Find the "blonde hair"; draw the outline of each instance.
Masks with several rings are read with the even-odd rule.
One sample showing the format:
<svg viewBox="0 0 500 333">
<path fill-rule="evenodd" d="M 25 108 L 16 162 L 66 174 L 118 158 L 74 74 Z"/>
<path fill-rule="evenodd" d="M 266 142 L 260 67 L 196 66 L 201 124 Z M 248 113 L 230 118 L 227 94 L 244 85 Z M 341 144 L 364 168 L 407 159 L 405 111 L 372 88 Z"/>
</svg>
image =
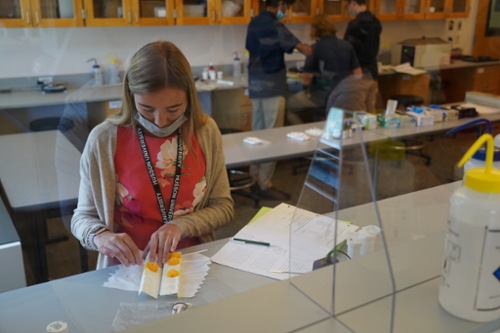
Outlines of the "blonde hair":
<svg viewBox="0 0 500 333">
<path fill-rule="evenodd" d="M 332 35 L 336 34 L 337 30 L 335 25 L 333 21 L 325 14 L 317 14 L 313 19 L 311 23 L 311 33 L 310 35 L 311 39 L 316 39 L 325 36 Z"/>
<path fill-rule="evenodd" d="M 186 92 L 187 100 L 186 116 L 187 120 L 181 127 L 181 132 L 185 139 L 184 141 L 189 150 L 193 151 L 190 138 L 195 132 L 207 122 L 208 116 L 204 114 L 200 105 L 196 88 L 189 63 L 184 55 L 173 43 L 165 41 L 159 41 L 147 44 L 137 51 L 132 58 L 124 78 L 123 89 L 124 90 L 121 110 L 107 119 L 112 123 L 118 125 L 136 128 L 138 122 L 134 119 L 137 113 L 135 105 L 134 94 L 148 94 L 156 92 L 166 88 L 180 89 Z"/>
</svg>

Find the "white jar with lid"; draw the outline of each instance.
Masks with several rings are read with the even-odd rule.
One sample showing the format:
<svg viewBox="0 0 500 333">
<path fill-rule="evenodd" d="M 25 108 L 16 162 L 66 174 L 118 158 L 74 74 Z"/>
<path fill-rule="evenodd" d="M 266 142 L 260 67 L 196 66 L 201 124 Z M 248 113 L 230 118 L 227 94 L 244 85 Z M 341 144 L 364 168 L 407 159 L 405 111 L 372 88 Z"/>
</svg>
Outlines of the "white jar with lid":
<svg viewBox="0 0 500 333">
<path fill-rule="evenodd" d="M 489 134 L 483 134 L 469 150 L 459 163 L 460 167 L 484 142 L 488 142 L 486 164 L 485 168 L 475 168 L 467 170 L 463 186 L 452 193 L 450 200 L 449 216 L 445 242 L 444 261 L 442 268 L 442 277 L 439 292 L 439 303 L 446 311 L 460 318 L 477 322 L 487 322 L 500 318 L 500 253 L 499 249 L 500 239 L 500 171 L 492 168 L 493 152 L 493 137 Z"/>
</svg>

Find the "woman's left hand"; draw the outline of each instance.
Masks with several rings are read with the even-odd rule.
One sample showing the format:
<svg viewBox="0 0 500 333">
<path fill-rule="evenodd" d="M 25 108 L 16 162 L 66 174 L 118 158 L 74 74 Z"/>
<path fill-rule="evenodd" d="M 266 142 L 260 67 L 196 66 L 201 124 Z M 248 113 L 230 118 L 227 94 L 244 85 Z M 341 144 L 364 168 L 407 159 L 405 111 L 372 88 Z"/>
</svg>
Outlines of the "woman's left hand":
<svg viewBox="0 0 500 333">
<path fill-rule="evenodd" d="M 143 255 L 144 260 L 149 251 L 149 262 L 157 262 L 158 264 L 162 264 L 167 262 L 169 257 L 170 252 L 172 252 L 176 249 L 181 237 L 181 232 L 180 228 L 173 224 L 165 224 L 153 233 L 148 244 L 144 250 Z"/>
</svg>

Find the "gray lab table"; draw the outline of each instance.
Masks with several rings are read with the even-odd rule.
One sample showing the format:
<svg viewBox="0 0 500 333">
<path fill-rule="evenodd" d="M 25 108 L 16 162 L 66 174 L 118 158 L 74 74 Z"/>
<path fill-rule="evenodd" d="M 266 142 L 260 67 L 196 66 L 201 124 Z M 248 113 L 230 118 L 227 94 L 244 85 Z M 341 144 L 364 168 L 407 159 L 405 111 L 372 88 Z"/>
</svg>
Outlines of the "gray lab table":
<svg viewBox="0 0 500 333">
<path fill-rule="evenodd" d="M 207 279 L 196 296 L 188 301 L 194 305 L 191 310 L 131 328 L 125 332 L 163 332 L 167 326 L 169 331 L 190 332 L 210 331 L 217 332 L 351 332 L 346 326 L 358 332 L 389 332 L 392 285 L 386 272 L 385 256 L 378 242 L 375 252 L 336 265 L 335 303 L 331 303 L 333 266 L 328 267 L 280 282 L 212 263 Z M 448 199 L 451 192 L 461 185 L 457 182 L 384 200 L 378 202 L 388 239 L 390 257 L 395 274 L 396 306 L 394 332 L 463 332 L 486 333 L 500 327 L 500 320 L 484 324 L 470 322 L 452 316 L 438 306 L 437 295 L 447 221 Z M 48 323 L 62 319 L 70 324 L 70 332 L 107 332 L 122 302 L 128 303 L 157 304 L 153 298 L 132 292 L 101 287 L 115 268 L 111 267 L 0 294 L 0 332 L 31 332 L 43 330 Z M 361 226 L 375 223 L 372 203 L 342 210 L 339 218 L 348 219 Z M 228 240 L 221 240 L 184 250 L 185 253 L 207 248 L 206 256 L 212 256 Z M 173 302 L 176 298 L 164 295 L 158 302 Z M 336 318 L 329 316 L 333 312 Z"/>
<path fill-rule="evenodd" d="M 325 121 L 317 122 L 255 131 L 226 134 L 222 136 L 226 165 L 229 169 L 249 165 L 253 163 L 260 163 L 290 159 L 310 155 L 319 147 L 325 148 L 327 146 L 318 142 L 318 139 L 313 137 L 310 140 L 302 141 L 295 140 L 287 137 L 287 134 L 293 132 L 304 132 L 308 129 L 315 128 L 323 129 Z M 362 135 L 365 143 L 386 139 L 386 136 L 372 131 L 364 131 Z M 361 137 L 357 134 L 353 134 L 353 137 L 342 140 L 342 147 L 345 148 L 361 144 Z M 263 140 L 269 141 L 269 143 L 260 145 L 248 145 L 242 141 L 247 137 L 256 137 Z M 337 140 L 331 143 L 338 149 L 341 141 Z"/>
</svg>

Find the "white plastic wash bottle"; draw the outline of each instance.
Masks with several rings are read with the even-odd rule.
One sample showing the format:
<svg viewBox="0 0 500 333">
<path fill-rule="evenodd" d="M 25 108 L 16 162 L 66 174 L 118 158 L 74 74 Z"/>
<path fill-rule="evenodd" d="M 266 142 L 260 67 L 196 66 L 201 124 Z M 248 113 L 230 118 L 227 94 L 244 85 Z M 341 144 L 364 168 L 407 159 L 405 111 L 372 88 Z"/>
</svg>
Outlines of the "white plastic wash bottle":
<svg viewBox="0 0 500 333">
<path fill-rule="evenodd" d="M 486 141 L 487 145 L 487 155 L 485 167 L 468 169 L 465 176 L 464 186 L 453 192 L 450 198 L 448 229 L 446 234 L 444 258 L 441 283 L 439 291 L 439 302 L 444 309 L 455 316 L 468 320 L 479 322 L 491 321 L 500 318 L 500 171 L 492 168 L 493 152 L 493 137 L 489 134 L 483 134 L 467 152 L 459 163 L 461 167 Z"/>
</svg>

